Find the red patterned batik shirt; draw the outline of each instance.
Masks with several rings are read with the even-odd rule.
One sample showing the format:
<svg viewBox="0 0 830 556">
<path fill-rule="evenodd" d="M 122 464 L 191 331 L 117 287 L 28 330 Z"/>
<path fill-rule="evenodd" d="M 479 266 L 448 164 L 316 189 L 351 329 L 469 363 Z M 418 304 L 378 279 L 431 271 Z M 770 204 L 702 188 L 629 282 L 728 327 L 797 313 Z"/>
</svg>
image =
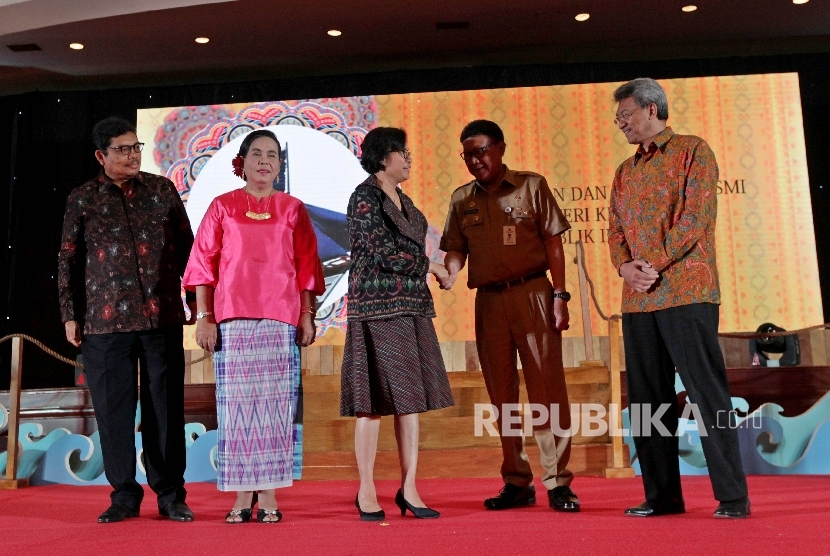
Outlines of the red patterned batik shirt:
<svg viewBox="0 0 830 556">
<path fill-rule="evenodd" d="M 646 312 L 695 303 L 720 303 L 715 247 L 715 231 L 717 207 L 716 187 L 718 178 L 718 166 L 713 152 L 705 141 L 696 136 L 676 135 L 669 127 L 656 136 L 647 150 L 640 146 L 637 152 L 618 167 L 613 182 L 610 207 L 609 245 L 612 262 L 617 270 L 625 262 L 635 259 L 646 260 L 660 273 L 660 278 L 648 292 L 640 293 L 624 282 L 622 300 L 622 312 Z"/>
<path fill-rule="evenodd" d="M 184 323 L 184 312 L 181 300 L 181 280 L 193 242 L 193 234 L 182 201 L 172 182 L 164 177 L 142 172 L 125 184 L 123 189 L 112 183 L 103 172 L 98 177 L 73 190 L 68 197 L 59 256 L 59 301 L 63 321 L 83 321 L 85 335 L 147 330 Z"/>
</svg>

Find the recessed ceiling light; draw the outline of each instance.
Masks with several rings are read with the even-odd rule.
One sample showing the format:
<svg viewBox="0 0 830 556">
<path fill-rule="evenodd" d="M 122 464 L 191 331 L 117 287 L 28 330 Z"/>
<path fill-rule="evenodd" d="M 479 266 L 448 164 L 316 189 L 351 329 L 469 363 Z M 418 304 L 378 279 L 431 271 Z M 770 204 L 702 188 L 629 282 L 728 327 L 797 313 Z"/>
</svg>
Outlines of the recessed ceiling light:
<svg viewBox="0 0 830 556">
<path fill-rule="evenodd" d="M 342 33 L 340 30 L 332 29 L 330 30 L 328 30 L 327 33 L 328 35 L 333 37 L 337 37 L 342 35 Z"/>
<path fill-rule="evenodd" d="M 205 44 L 209 42 L 209 38 L 207 37 L 199 37 L 195 39 L 195 43 L 196 42 L 200 44 Z"/>
<path fill-rule="evenodd" d="M 80 43 L 72 43 L 68 46 L 72 49 L 76 50 L 80 50 L 84 48 L 84 45 Z"/>
<path fill-rule="evenodd" d="M 796 4 L 805 4 L 810 0 L 793 0 L 793 3 Z"/>
<path fill-rule="evenodd" d="M 586 13 L 580 13 L 575 16 L 575 19 L 580 22 L 584 22 L 590 18 L 590 14 Z"/>
<path fill-rule="evenodd" d="M 688 5 L 683 7 L 682 6 L 682 11 L 685 12 L 692 12 L 697 10 L 698 9 L 697 6 L 693 5 Z"/>
</svg>

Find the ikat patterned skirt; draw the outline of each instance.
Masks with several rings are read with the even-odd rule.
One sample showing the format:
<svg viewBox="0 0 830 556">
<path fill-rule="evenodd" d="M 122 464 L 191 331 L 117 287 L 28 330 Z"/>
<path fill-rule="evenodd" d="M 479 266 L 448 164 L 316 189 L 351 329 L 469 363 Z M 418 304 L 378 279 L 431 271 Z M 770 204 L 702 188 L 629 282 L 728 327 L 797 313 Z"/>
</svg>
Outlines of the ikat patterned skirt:
<svg viewBox="0 0 830 556">
<path fill-rule="evenodd" d="M 300 478 L 302 451 L 302 424 L 296 422 L 300 391 L 300 375 L 299 350 L 295 343 L 295 326 L 270 319 L 236 319 L 219 323 L 220 346 L 213 356 L 216 380 L 218 473 L 217 488 L 221 491 L 255 491 L 290 486 L 295 478 Z"/>
<path fill-rule="evenodd" d="M 388 415 L 418 413 L 452 406 L 454 402 L 434 327 L 431 319 L 417 316 L 402 316 L 385 319 L 348 322 L 341 375 L 341 416 L 354 416 L 358 413 L 377 415 Z"/>
</svg>

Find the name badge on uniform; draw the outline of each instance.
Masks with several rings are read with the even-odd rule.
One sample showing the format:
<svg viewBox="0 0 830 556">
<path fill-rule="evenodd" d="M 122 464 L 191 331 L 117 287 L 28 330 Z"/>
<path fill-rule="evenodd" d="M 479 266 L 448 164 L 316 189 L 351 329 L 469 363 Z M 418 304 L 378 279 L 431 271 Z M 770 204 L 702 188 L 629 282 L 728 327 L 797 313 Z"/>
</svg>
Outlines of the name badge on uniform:
<svg viewBox="0 0 830 556">
<path fill-rule="evenodd" d="M 516 231 L 515 226 L 505 225 L 507 226 L 503 226 L 503 245 L 516 245 Z"/>
</svg>

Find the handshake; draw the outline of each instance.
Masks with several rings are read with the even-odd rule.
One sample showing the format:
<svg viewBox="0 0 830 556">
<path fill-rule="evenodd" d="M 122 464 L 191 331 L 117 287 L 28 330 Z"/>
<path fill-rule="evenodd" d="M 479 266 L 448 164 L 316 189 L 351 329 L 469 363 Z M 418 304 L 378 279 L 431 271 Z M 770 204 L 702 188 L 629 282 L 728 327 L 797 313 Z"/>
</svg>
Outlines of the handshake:
<svg viewBox="0 0 830 556">
<path fill-rule="evenodd" d="M 458 276 L 458 271 L 454 269 L 454 272 L 450 272 L 445 265 L 437 263 L 430 262 L 428 272 L 434 275 L 439 284 L 441 289 L 450 290 L 454 284 Z"/>
</svg>

